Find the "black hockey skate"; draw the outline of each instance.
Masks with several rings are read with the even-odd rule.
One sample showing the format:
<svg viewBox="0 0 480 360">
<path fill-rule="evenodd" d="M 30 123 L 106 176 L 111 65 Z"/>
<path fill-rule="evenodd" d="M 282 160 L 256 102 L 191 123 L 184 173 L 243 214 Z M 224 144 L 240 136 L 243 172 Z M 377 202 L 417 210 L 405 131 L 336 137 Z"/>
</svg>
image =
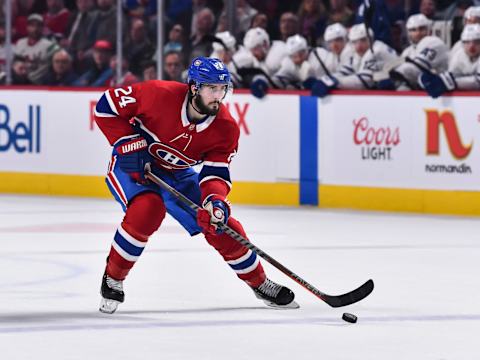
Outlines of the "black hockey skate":
<svg viewBox="0 0 480 360">
<path fill-rule="evenodd" d="M 112 278 L 105 273 L 102 278 L 101 293 L 102 299 L 99 310 L 101 312 L 111 314 L 115 312 L 119 304 L 124 302 L 123 281 L 116 280 Z"/>
<path fill-rule="evenodd" d="M 299 308 L 299 306 L 294 300 L 295 295 L 291 290 L 284 286 L 278 284 L 272 281 L 267 278 L 258 288 L 252 288 L 257 298 L 263 300 L 265 304 L 271 307 L 275 308 L 279 308 L 292 309 Z"/>
</svg>

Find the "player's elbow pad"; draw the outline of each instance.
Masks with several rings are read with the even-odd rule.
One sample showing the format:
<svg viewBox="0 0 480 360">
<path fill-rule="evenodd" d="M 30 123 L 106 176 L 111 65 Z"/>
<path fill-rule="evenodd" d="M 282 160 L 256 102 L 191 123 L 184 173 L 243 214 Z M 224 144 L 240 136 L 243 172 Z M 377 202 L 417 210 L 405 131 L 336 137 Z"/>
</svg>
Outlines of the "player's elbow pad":
<svg viewBox="0 0 480 360">
<path fill-rule="evenodd" d="M 113 117 L 118 115 L 111 107 L 107 98 L 107 97 L 106 93 L 104 93 L 97 103 L 95 109 L 95 115 L 99 117 Z"/>
</svg>

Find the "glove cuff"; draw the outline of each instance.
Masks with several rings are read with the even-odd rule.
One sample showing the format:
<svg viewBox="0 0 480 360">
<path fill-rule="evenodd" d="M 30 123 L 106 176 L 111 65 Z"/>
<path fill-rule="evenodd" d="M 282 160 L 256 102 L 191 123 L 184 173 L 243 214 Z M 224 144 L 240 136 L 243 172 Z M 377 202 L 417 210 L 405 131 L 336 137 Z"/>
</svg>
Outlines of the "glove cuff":
<svg viewBox="0 0 480 360">
<path fill-rule="evenodd" d="M 454 77 L 452 73 L 447 71 L 447 72 L 442 73 L 439 75 L 447 90 L 452 91 L 456 89 L 457 87 L 457 85 Z"/>
<path fill-rule="evenodd" d="M 202 207 L 206 208 L 204 207 L 208 204 L 207 203 L 215 201 L 219 201 L 223 202 L 226 206 L 226 207 L 230 214 L 231 212 L 231 204 L 229 200 L 225 197 L 221 195 L 217 194 L 210 194 L 204 199 L 202 203 Z"/>
<path fill-rule="evenodd" d="M 117 144 L 115 148 L 118 154 L 130 154 L 144 150 L 148 147 L 148 144 L 145 138 L 138 136 L 119 143 L 120 144 Z"/>
<path fill-rule="evenodd" d="M 327 86 L 330 88 L 335 88 L 338 84 L 339 83 L 337 79 L 336 78 L 332 76 L 325 75 L 321 77 L 321 81 Z"/>
</svg>

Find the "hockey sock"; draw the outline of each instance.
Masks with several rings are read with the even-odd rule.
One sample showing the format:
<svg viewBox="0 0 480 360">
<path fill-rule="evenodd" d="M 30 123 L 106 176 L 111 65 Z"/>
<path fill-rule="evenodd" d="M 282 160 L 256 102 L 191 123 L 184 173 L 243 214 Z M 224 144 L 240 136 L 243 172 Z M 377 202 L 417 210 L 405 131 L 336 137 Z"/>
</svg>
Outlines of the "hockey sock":
<svg viewBox="0 0 480 360">
<path fill-rule="evenodd" d="M 130 202 L 123 220 L 114 237 L 108 259 L 108 262 L 106 271 L 109 276 L 117 280 L 124 280 L 140 256 L 144 249 L 150 235 L 158 229 L 165 216 L 165 208 L 161 196 L 155 193 L 149 192 L 138 195 Z"/>
<path fill-rule="evenodd" d="M 250 286 L 255 288 L 259 286 L 264 282 L 266 275 L 257 255 L 253 252 L 236 241 L 226 234 L 204 234 L 207 240 L 220 254 L 240 279 L 244 281 Z M 241 224 L 235 219 L 230 217 L 228 221 L 228 226 L 246 238 L 246 234 Z"/>
</svg>

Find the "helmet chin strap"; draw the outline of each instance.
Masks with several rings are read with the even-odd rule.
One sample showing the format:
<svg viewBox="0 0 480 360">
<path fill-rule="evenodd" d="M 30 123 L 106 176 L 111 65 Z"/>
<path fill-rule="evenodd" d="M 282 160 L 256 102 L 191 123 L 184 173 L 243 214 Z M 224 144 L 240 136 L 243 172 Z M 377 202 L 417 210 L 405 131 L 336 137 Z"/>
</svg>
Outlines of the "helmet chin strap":
<svg viewBox="0 0 480 360">
<path fill-rule="evenodd" d="M 198 95 L 198 90 L 191 98 L 191 99 L 190 103 L 194 110 L 200 114 L 202 115 L 206 115 L 208 114 L 204 113 L 198 109 L 197 108 L 194 104 L 194 100 Z"/>
</svg>

